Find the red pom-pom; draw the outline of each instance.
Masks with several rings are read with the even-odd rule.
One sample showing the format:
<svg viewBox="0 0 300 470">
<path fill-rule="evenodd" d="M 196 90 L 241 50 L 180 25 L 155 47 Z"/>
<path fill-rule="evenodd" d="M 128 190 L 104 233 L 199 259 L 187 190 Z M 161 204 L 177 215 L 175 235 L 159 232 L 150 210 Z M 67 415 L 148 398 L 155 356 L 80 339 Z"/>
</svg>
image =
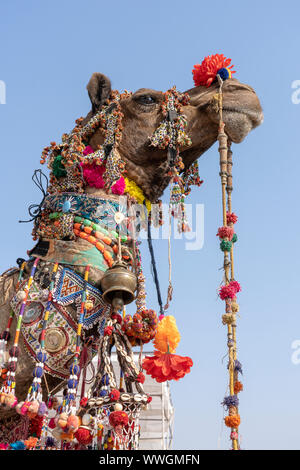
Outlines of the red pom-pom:
<svg viewBox="0 0 300 470">
<path fill-rule="evenodd" d="M 78 442 L 83 445 L 87 445 L 91 443 L 93 439 L 92 434 L 90 430 L 84 427 L 80 427 L 75 433 L 74 435 Z"/>
<path fill-rule="evenodd" d="M 104 336 L 109 335 L 107 336 L 111 336 L 113 331 L 113 327 L 112 326 L 108 326 L 104 328 Z"/>
<path fill-rule="evenodd" d="M 232 69 L 233 65 L 229 66 L 231 62 L 231 58 L 227 58 L 222 54 L 216 54 L 209 56 L 205 57 L 201 64 L 195 64 L 192 72 L 195 86 L 204 86 L 209 87 L 215 79 L 219 70 L 226 67 L 230 77 L 232 73 L 236 73 Z"/>
<path fill-rule="evenodd" d="M 222 286 L 219 291 L 219 295 L 221 299 L 221 300 L 225 300 L 228 298 L 234 299 L 236 295 L 236 291 L 234 287 L 229 284 L 225 286 Z"/>
<path fill-rule="evenodd" d="M 50 429 L 53 429 L 57 426 L 56 425 L 54 418 L 51 418 L 49 421 L 48 426 Z"/>
<path fill-rule="evenodd" d="M 235 213 L 231 213 L 227 212 L 226 216 L 227 220 L 227 224 L 233 223 L 234 225 L 237 222 L 238 218 L 238 217 Z"/>
<path fill-rule="evenodd" d="M 116 401 L 120 398 L 120 394 L 119 390 L 115 389 L 113 389 L 109 394 L 110 398 L 112 401 Z"/>
<path fill-rule="evenodd" d="M 229 285 L 235 290 L 235 293 L 237 293 L 241 291 L 241 284 L 240 286 L 239 282 L 235 281 L 231 281 Z"/>
<path fill-rule="evenodd" d="M 138 380 L 136 381 L 143 384 L 145 381 L 145 376 L 141 371 L 138 375 L 136 380 Z"/>
<path fill-rule="evenodd" d="M 120 426 L 127 426 L 129 419 L 129 418 L 126 412 L 124 411 L 115 411 L 109 414 L 109 422 L 113 427 Z"/>
<path fill-rule="evenodd" d="M 152 401 L 152 397 L 150 396 L 148 396 L 147 401 L 147 403 L 151 403 Z"/>
<path fill-rule="evenodd" d="M 233 236 L 234 232 L 233 228 L 228 226 L 222 226 L 224 227 L 220 227 L 218 230 L 217 236 L 221 239 L 228 238 L 229 241 L 231 241 Z"/>
<path fill-rule="evenodd" d="M 113 320 L 117 320 L 117 323 L 121 324 L 122 322 L 122 316 L 120 314 L 114 313 L 111 316 L 111 317 Z"/>
<path fill-rule="evenodd" d="M 85 407 L 86 407 L 88 402 L 88 398 L 87 397 L 83 397 L 80 401 L 80 406 L 84 408 Z"/>
</svg>

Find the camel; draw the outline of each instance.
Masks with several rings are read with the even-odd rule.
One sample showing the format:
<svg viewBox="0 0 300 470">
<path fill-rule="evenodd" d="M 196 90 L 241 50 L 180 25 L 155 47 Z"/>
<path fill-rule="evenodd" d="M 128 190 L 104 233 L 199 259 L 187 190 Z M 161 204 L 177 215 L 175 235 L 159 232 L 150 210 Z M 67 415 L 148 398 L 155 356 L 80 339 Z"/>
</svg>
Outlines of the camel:
<svg viewBox="0 0 300 470">
<path fill-rule="evenodd" d="M 157 128 L 162 120 L 161 104 L 164 98 L 163 92 L 145 88 L 141 88 L 131 95 L 127 95 L 121 99 L 120 104 L 124 117 L 122 123 L 123 128 L 122 137 L 118 147 L 118 151 L 125 165 L 127 176 L 141 188 L 147 198 L 153 203 L 157 202 L 170 182 L 166 174 L 167 166 L 167 150 L 149 146 L 149 138 Z M 194 162 L 216 142 L 218 133 L 219 119 L 215 101 L 215 96 L 218 91 L 218 83 L 213 83 L 209 88 L 198 86 L 185 91 L 190 98 L 189 104 L 184 105 L 184 112 L 187 122 L 186 131 L 192 142 L 180 148 L 180 154 L 186 169 Z M 247 136 L 249 132 L 261 124 L 263 119 L 262 109 L 258 98 L 254 90 L 249 86 L 241 83 L 236 79 L 231 78 L 223 82 L 223 119 L 229 140 L 234 143 L 239 143 Z M 87 86 L 92 108 L 82 122 L 83 127 L 101 109 L 111 94 L 111 82 L 104 74 L 94 73 Z M 11 310 L 10 302 L 15 293 L 19 269 L 13 268 L 2 275 L 0 282 L 1 301 L 0 312 L 0 331 L 5 330 Z M 21 350 L 16 377 L 16 395 L 24 400 L 32 379 L 33 359 L 29 357 L 21 340 L 20 345 Z M 99 127 L 90 138 L 87 144 L 96 149 L 103 144 L 103 133 Z M 107 197 L 104 190 L 93 187 L 85 187 L 85 194 L 99 198 Z M 62 383 L 62 379 L 47 374 L 48 387 L 52 388 Z M 103 273 L 102 269 L 94 271 L 90 281 L 94 285 L 98 285 L 99 279 Z M 0 416 L 2 420 L 12 415 L 13 410 L 2 408 L 0 412 Z M 11 342 L 14 337 L 16 326 L 16 319 L 14 318 L 11 331 Z M 63 242 L 70 246 L 76 242 L 71 240 Z M 47 264 L 47 260 L 42 262 L 42 272 Z M 110 198 L 118 202 L 119 196 L 115 195 Z M 69 306 L 71 315 L 75 317 L 75 311 Z M 83 247 L 88 243 L 84 240 L 79 240 Z M 25 280 L 29 275 L 29 269 L 25 273 Z"/>
</svg>

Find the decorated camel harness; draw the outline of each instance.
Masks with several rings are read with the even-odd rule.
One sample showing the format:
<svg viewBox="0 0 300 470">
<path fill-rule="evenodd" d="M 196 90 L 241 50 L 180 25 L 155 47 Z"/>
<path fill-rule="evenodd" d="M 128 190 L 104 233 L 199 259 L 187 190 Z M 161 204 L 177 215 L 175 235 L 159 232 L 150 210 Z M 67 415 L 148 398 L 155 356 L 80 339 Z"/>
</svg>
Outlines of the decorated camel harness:
<svg viewBox="0 0 300 470">
<path fill-rule="evenodd" d="M 120 147 L 123 135 L 122 100 L 131 99 L 132 93 L 109 90 L 104 100 L 94 98 L 92 112 L 85 118 L 79 118 L 72 132 L 63 135 L 60 144 L 53 142 L 42 151 L 41 164 L 47 163 L 50 173 L 50 180 L 38 169 L 33 179 L 43 192 L 43 201 L 30 209 L 35 245 L 28 253 L 28 260 L 18 259 L 18 267 L 3 273 L 0 286 L 8 293 L 9 316 L 0 338 L 0 364 L 2 372 L 0 419 L 0 449 L 137 449 L 139 445 L 139 416 L 141 411 L 151 403 L 151 398 L 144 388 L 145 372 L 158 382 L 180 379 L 191 370 L 193 360 L 175 354 L 180 337 L 174 316 L 166 314 L 172 297 L 172 284 L 170 278 L 166 306 L 163 305 L 151 237 L 151 225 L 158 228 L 162 223 L 161 202 L 158 197 L 144 191 L 143 186 L 122 157 Z M 234 228 L 237 218 L 232 211 L 232 154 L 223 116 L 223 85 L 232 75 L 230 60 L 221 55 L 208 56 L 193 71 L 196 88 L 217 87 L 213 99 L 219 121 L 217 125 L 220 157 L 220 172 L 222 192 L 222 225 L 217 232 L 224 257 L 224 281 L 219 291 L 220 298 L 225 301 L 225 311 L 222 319 L 227 328 L 229 391 L 223 403 L 228 412 L 224 422 L 231 429 L 230 437 L 233 449 L 239 449 L 239 430 L 238 393 L 243 389 L 239 379 L 241 364 L 237 359 L 236 318 L 239 308 L 235 297 L 241 288 L 234 276 L 233 251 L 237 238 Z M 178 231 L 188 231 L 184 202 L 193 185 L 201 186 L 196 157 L 187 163 L 181 156 L 181 149 L 191 147 L 192 141 L 188 133 L 188 122 L 185 112 L 190 102 L 189 93 L 179 93 L 175 87 L 164 93 L 160 108 L 161 120 L 148 140 L 148 147 L 164 155 L 161 181 L 162 189 L 171 184 L 169 214 L 178 219 Z M 146 307 L 146 291 L 138 236 L 141 229 L 147 230 L 149 248 L 160 313 Z M 142 359 L 142 346 L 152 340 L 155 353 Z M 127 315 L 125 307 L 135 300 L 136 314 Z M 141 349 L 140 358 L 136 364 L 132 351 L 133 346 Z M 117 356 L 119 367 L 116 372 L 111 359 L 113 349 Z M 93 138 L 96 133 L 103 135 L 101 143 L 94 146 Z M 88 378 L 88 366 L 92 368 L 92 378 Z M 56 394 L 59 390 L 64 391 L 60 400 Z M 93 94 L 94 81 L 87 90 Z"/>
</svg>

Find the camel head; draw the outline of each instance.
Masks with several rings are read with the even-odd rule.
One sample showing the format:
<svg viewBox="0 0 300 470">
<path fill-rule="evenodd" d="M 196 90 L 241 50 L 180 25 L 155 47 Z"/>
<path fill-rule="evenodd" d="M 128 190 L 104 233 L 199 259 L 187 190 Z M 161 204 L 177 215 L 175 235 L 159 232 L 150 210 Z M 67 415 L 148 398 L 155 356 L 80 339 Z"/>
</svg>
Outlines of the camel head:
<svg viewBox="0 0 300 470">
<path fill-rule="evenodd" d="M 125 163 L 128 177 L 134 180 L 143 190 L 145 194 L 152 202 L 156 201 L 168 184 L 169 180 L 166 176 L 167 164 L 167 151 L 151 147 L 148 139 L 158 127 L 163 118 L 161 106 L 165 96 L 163 92 L 151 89 L 141 88 L 134 93 L 123 98 L 120 103 L 124 117 L 122 122 L 123 128 L 122 138 L 119 147 L 119 151 L 122 159 Z M 217 141 L 219 119 L 219 115 L 216 98 L 219 88 L 218 83 L 213 83 L 210 87 L 198 86 L 187 91 L 191 101 L 182 108 L 187 120 L 187 133 L 192 142 L 179 150 L 186 169 Z M 254 90 L 249 86 L 241 83 L 235 79 L 229 79 L 223 82 L 223 119 L 229 140 L 235 143 L 239 143 L 247 136 L 250 131 L 262 123 L 263 117 L 262 109 L 258 98 Z M 104 75 L 94 72 L 87 87 L 92 105 L 92 109 L 85 119 L 85 123 L 96 113 L 100 110 L 105 100 L 109 98 L 111 91 L 110 80 Z M 91 146 L 95 148 L 103 143 L 103 137 L 101 130 L 97 130 L 90 140 Z"/>
</svg>

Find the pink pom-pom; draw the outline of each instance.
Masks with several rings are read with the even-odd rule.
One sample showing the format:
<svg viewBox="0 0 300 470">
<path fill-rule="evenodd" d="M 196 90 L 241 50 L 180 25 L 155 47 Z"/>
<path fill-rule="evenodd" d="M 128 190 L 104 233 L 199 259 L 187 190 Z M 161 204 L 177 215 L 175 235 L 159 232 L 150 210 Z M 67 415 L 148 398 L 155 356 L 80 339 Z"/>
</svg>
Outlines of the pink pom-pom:
<svg viewBox="0 0 300 470">
<path fill-rule="evenodd" d="M 113 194 L 119 195 L 123 195 L 124 194 L 125 186 L 125 181 L 123 177 L 120 177 L 118 181 L 113 185 L 112 185 L 111 189 Z"/>
<path fill-rule="evenodd" d="M 159 321 L 164 320 L 162 319 L 166 316 L 163 314 L 162 314 L 160 315 L 159 316 Z"/>
<path fill-rule="evenodd" d="M 221 299 L 221 300 L 225 300 L 228 298 L 234 299 L 236 294 L 235 288 L 229 284 L 226 286 L 222 286 L 219 291 L 219 295 Z"/>
<path fill-rule="evenodd" d="M 100 189 L 104 188 L 105 183 L 102 177 L 105 171 L 105 166 L 101 165 L 97 165 L 96 163 L 92 163 L 90 164 L 81 164 L 83 172 L 83 175 L 84 179 L 89 186 L 94 187 L 98 189 Z"/>
<path fill-rule="evenodd" d="M 49 421 L 48 426 L 50 429 L 54 429 L 56 427 L 56 423 L 54 418 L 51 418 Z"/>
<path fill-rule="evenodd" d="M 83 152 L 83 153 L 84 156 L 88 155 L 92 153 L 94 153 L 94 152 L 93 148 L 89 145 L 87 146 L 86 146 Z"/>
<path fill-rule="evenodd" d="M 221 239 L 228 238 L 229 241 L 231 241 L 234 233 L 234 229 L 232 227 L 226 226 L 222 226 L 224 227 L 220 227 L 218 230 L 217 236 Z"/>
<path fill-rule="evenodd" d="M 28 408 L 27 414 L 31 420 L 33 418 L 37 415 L 39 409 L 40 403 L 37 401 L 35 400 L 31 402 Z"/>
<path fill-rule="evenodd" d="M 229 285 L 235 290 L 235 293 L 237 293 L 241 291 L 241 284 L 240 286 L 239 282 L 235 281 L 231 281 Z"/>
<path fill-rule="evenodd" d="M 24 402 L 24 403 L 21 408 L 20 412 L 21 412 L 20 414 L 24 416 L 27 414 L 28 410 L 28 409 L 31 404 L 30 402 Z"/>
<path fill-rule="evenodd" d="M 233 223 L 234 224 L 237 222 L 238 218 L 238 216 L 236 214 L 227 212 L 226 216 L 227 222 L 227 224 Z"/>
</svg>

